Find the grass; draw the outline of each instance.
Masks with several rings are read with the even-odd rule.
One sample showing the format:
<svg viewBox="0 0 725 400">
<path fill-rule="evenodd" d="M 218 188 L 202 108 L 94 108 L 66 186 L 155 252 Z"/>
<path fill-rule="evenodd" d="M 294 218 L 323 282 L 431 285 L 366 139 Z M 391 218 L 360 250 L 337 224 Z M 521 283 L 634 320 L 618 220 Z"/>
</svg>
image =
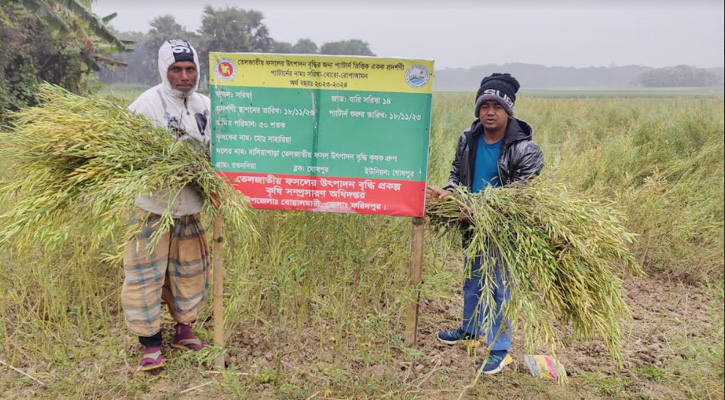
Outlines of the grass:
<svg viewBox="0 0 725 400">
<path fill-rule="evenodd" d="M 632 86 L 625 87 L 573 87 L 551 88 L 521 88 L 519 93 L 517 94 L 519 98 L 549 98 L 553 99 L 600 98 L 619 98 L 623 99 L 646 98 L 654 99 L 661 98 L 675 98 L 679 97 L 690 98 L 702 98 L 717 99 L 723 97 L 725 90 L 721 87 L 681 87 L 659 88 L 651 88 Z M 467 95 L 472 99 L 475 93 L 463 91 L 441 91 L 436 94 L 444 94 Z"/>
<path fill-rule="evenodd" d="M 125 84 L 118 83 L 110 85 L 103 85 L 97 92 L 98 95 L 109 96 L 108 95 L 122 99 L 130 103 L 134 100 L 144 91 L 150 87 L 148 85 L 140 84 Z"/>
<path fill-rule="evenodd" d="M 96 90 L 93 92 L 102 96 L 112 96 L 123 100 L 130 103 L 136 99 L 141 93 L 149 88 L 148 85 L 133 83 L 116 83 L 109 85 L 103 84 Z M 208 91 L 199 91 L 199 92 L 208 96 L 209 95 Z"/>
<path fill-rule="evenodd" d="M 681 304 L 682 314 L 671 318 L 666 324 L 681 327 L 679 331 L 669 333 L 668 340 L 680 354 L 682 361 L 678 363 L 668 364 L 654 370 L 654 375 L 662 380 L 672 381 L 681 386 L 687 397 L 692 398 L 715 398 L 722 395 L 723 367 L 724 354 L 722 345 L 710 347 L 702 343 L 700 337 L 715 337 L 723 335 L 723 322 L 704 325 L 693 323 L 691 316 L 692 308 L 699 307 L 701 302 L 711 302 L 714 309 L 719 311 L 712 312 L 707 315 L 707 321 L 722 321 L 720 311 L 722 307 L 722 301 L 712 300 L 718 298 L 723 289 L 721 282 L 714 287 L 707 288 L 706 296 L 694 298 L 684 297 L 675 292 L 672 296 Z M 645 372 L 650 378 L 653 374 L 651 369 Z"/>
<path fill-rule="evenodd" d="M 540 97 L 549 98 L 600 98 L 604 97 L 635 98 L 663 98 L 686 97 L 711 98 L 717 98 L 722 97 L 724 92 L 722 87 L 705 87 L 701 88 L 689 87 L 655 88 L 637 87 L 578 87 L 570 88 L 522 89 L 520 96 Z"/>
<path fill-rule="evenodd" d="M 228 370 L 216 371 L 211 365 L 215 349 L 191 354 L 167 352 L 169 368 L 153 376 L 133 373 L 139 354 L 138 345 L 123 325 L 118 298 L 123 274 L 119 265 L 82 258 L 45 257 L 41 252 L 18 253 L 7 243 L 0 250 L 0 319 L 1 359 L 48 384 L 46 388 L 0 365 L 0 398 L 148 398 L 293 399 L 371 398 L 382 399 L 448 399 L 489 397 L 540 399 L 662 398 L 685 399 L 722 399 L 723 367 L 723 249 L 723 98 L 545 98 L 521 96 L 516 103 L 517 116 L 531 123 L 545 154 L 545 171 L 588 195 L 611 201 L 628 216 L 628 228 L 639 235 L 633 253 L 651 276 L 641 283 L 625 283 L 630 309 L 642 317 L 623 329 L 625 360 L 636 364 L 618 371 L 604 353 L 595 353 L 593 360 L 581 358 L 590 342 L 580 342 L 563 328 L 565 368 L 574 371 L 566 386 L 533 378 L 520 367 L 472 386 L 475 360 L 461 349 L 442 347 L 431 340 L 436 329 L 453 327 L 460 319 L 461 252 L 459 238 L 426 236 L 418 350 L 403 345 L 404 310 L 414 291 L 407 283 L 411 222 L 404 218 L 292 212 L 255 211 L 251 217 L 260 234 L 257 240 L 244 240 L 242 232 L 226 231 L 229 242 L 244 243 L 240 247 L 225 246 L 225 290 Z M 438 93 L 434 97 L 428 182 L 440 185 L 446 181 L 458 134 L 471 123 L 471 94 Z M 661 334 L 661 365 L 634 362 L 634 342 Z M 194 326 L 204 339 L 211 339 L 210 309 Z M 643 304 L 643 288 L 669 287 L 649 303 Z M 83 241 L 71 237 L 67 254 L 84 249 Z M 11 177 L 2 159 L 2 180 Z M 207 383 L 211 384 L 186 393 L 182 391 Z M 11 206 L 0 203 L 0 213 Z M 590 364 L 595 371 L 581 369 Z"/>
</svg>

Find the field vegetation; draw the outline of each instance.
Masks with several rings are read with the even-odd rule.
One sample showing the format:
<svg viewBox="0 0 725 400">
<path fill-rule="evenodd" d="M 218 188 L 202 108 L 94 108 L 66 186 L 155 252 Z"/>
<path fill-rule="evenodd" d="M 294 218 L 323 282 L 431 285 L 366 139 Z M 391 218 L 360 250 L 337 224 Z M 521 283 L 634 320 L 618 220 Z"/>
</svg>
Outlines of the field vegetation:
<svg viewBox="0 0 725 400">
<path fill-rule="evenodd" d="M 225 246 L 226 360 L 229 368 L 219 371 L 212 366 L 219 348 L 189 354 L 167 349 L 167 368 L 158 374 L 135 374 L 141 347 L 123 325 L 119 300 L 122 266 L 92 257 L 73 258 L 35 252 L 17 253 L 11 243 L 0 243 L 0 376 L 0 398 L 285 399 L 450 399 L 467 398 L 548 399 L 723 399 L 723 146 L 723 96 L 706 98 L 682 97 L 662 98 L 550 98 L 521 96 L 516 105 L 517 116 L 534 126 L 534 138 L 544 150 L 546 178 L 605 201 L 627 216 L 627 228 L 638 235 L 632 250 L 648 276 L 625 278 L 625 299 L 634 317 L 622 330 L 622 369 L 611 359 L 603 341 L 579 341 L 571 328 L 560 324 L 561 360 L 569 375 L 568 385 L 533 378 L 523 363 L 522 332 L 514 333 L 513 365 L 494 377 L 483 377 L 474 384 L 476 362 L 486 350 L 449 347 L 436 342 L 434 332 L 459 324 L 462 253 L 459 236 L 426 234 L 423 283 L 419 288 L 407 285 L 411 222 L 408 218 L 292 212 L 252 211 L 258 235 L 238 239 L 240 232 L 226 231 L 226 236 L 245 246 Z M 472 93 L 438 93 L 434 95 L 428 182 L 439 186 L 446 182 L 458 135 L 473 119 Z M 403 343 L 405 309 L 420 292 L 419 336 L 416 348 Z M 68 254 L 82 254 L 92 229 L 68 239 Z M 211 319 L 202 317 L 194 327 L 202 338 L 211 341 Z M 11 179 L 4 160 L 0 160 L 0 178 Z M 166 338 L 170 337 L 171 319 L 166 320 Z"/>
</svg>

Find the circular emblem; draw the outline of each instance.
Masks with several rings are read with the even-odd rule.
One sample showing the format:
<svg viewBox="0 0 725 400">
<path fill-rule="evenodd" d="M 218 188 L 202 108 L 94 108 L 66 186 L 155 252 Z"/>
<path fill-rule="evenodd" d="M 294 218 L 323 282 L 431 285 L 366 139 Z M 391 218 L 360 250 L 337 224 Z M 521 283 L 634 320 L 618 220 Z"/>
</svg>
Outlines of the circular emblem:
<svg viewBox="0 0 725 400">
<path fill-rule="evenodd" d="M 222 80 L 230 80 L 234 78 L 237 72 L 236 68 L 234 64 L 231 60 L 224 58 L 220 58 L 216 63 L 214 70 L 215 75 Z"/>
<path fill-rule="evenodd" d="M 427 68 L 419 64 L 415 64 L 408 68 L 405 74 L 405 80 L 408 85 L 414 88 L 420 88 L 424 86 L 428 83 L 430 77 L 430 73 Z"/>
</svg>

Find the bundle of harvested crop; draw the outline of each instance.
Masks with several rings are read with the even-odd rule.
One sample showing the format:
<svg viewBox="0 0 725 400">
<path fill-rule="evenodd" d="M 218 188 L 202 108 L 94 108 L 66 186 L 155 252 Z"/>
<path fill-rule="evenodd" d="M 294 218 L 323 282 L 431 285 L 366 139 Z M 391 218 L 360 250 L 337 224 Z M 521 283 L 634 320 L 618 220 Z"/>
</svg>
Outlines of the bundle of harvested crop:
<svg viewBox="0 0 725 400">
<path fill-rule="evenodd" d="M 431 226 L 447 232 L 463 227 L 467 245 L 465 249 L 470 274 L 470 265 L 475 256 L 482 255 L 481 277 L 483 290 L 481 300 L 485 306 L 494 304 L 491 293 L 495 284 L 494 271 L 497 262 L 510 291 L 510 299 L 505 306 L 505 317 L 511 320 L 514 328 L 523 329 L 527 351 L 532 355 L 542 344 L 548 344 L 553 354 L 562 335 L 554 321 L 570 322 L 581 339 L 602 339 L 616 362 L 621 363 L 621 325 L 630 315 L 622 295 L 622 277 L 628 273 L 639 275 L 644 274 L 629 249 L 635 235 L 628 232 L 622 221 L 622 217 L 611 205 L 571 192 L 564 186 L 550 180 L 534 179 L 527 186 L 518 188 L 487 188 L 474 195 L 461 188 L 439 202 L 428 204 L 427 213 Z M 484 330 L 490 329 L 496 307 L 485 307 Z M 470 223 L 461 224 L 460 217 L 463 210 Z"/>
<path fill-rule="evenodd" d="M 110 257 L 121 257 L 122 247 L 132 233 L 128 218 L 134 208 L 134 199 L 163 190 L 169 193 L 177 193 L 187 184 L 195 183 L 207 205 L 214 201 L 218 203 L 218 208 L 207 206 L 204 211 L 212 218 L 220 211 L 231 230 L 253 230 L 247 214 L 244 197 L 231 188 L 215 171 L 206 154 L 186 141 L 177 141 L 168 131 L 156 127 L 147 119 L 110 100 L 95 96 L 85 97 L 72 94 L 59 87 L 45 84 L 40 87 L 40 104 L 12 114 L 10 124 L 0 136 L 0 155 L 9 171 L 5 171 L 6 179 L 0 183 L 0 197 L 7 205 L 0 219 L 0 242 L 12 243 L 18 251 L 62 250 L 69 239 L 82 236 L 91 249 L 113 244 Z M 168 206 L 162 217 L 160 233 L 173 223 Z"/>
</svg>

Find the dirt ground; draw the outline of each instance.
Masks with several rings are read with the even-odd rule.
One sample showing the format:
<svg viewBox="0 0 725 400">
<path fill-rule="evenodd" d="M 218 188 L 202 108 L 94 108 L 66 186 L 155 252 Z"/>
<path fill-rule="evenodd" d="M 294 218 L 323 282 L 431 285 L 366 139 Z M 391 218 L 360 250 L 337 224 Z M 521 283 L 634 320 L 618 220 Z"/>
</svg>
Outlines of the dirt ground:
<svg viewBox="0 0 725 400">
<path fill-rule="evenodd" d="M 571 330 L 563 326 L 565 347 L 559 350 L 559 359 L 567 371 L 569 383 L 563 386 L 552 381 L 532 377 L 523 359 L 521 332 L 514 334 L 511 354 L 515 361 L 494 377 L 484 376 L 474 384 L 475 363 L 485 352 L 484 344 L 478 347 L 476 356 L 468 354 L 465 347 L 444 345 L 434 338 L 437 330 L 454 328 L 459 322 L 461 302 L 458 296 L 448 301 L 438 299 L 421 301 L 417 349 L 407 349 L 398 342 L 386 347 L 374 340 L 364 341 L 368 352 L 390 352 L 388 357 L 369 358 L 383 361 L 371 363 L 358 356 L 346 356 L 344 347 L 329 351 L 336 343 L 319 328 L 304 328 L 301 335 L 281 343 L 279 338 L 270 337 L 262 324 L 237 327 L 228 339 L 226 359 L 230 372 L 218 373 L 188 353 L 167 352 L 167 369 L 154 376 L 141 377 L 134 371 L 139 348 L 130 334 L 122 365 L 117 361 L 97 366 L 90 362 L 82 367 L 88 370 L 98 369 L 97 373 L 78 375 L 73 384 L 90 386 L 87 398 L 200 399 L 383 399 L 462 399 L 485 398 L 514 399 L 723 399 L 723 311 L 722 294 L 714 301 L 712 290 L 673 281 L 661 276 L 652 276 L 645 278 L 629 278 L 624 288 L 633 319 L 623 332 L 624 369 L 620 371 L 610 357 L 604 345 L 597 341 L 580 342 L 571 337 Z M 20 375 L 0 366 L 0 398 L 15 399 L 46 398 L 64 398 L 60 387 L 50 391 L 41 388 L 26 379 L 24 385 L 17 384 Z M 709 351 L 720 359 L 703 367 L 706 376 L 700 384 L 696 358 Z M 705 390 L 689 391 L 687 385 L 706 385 Z M 119 320 L 118 332 L 126 332 Z M 351 339 L 347 346 L 360 346 Z"/>
<path fill-rule="evenodd" d="M 671 392 L 668 383 L 642 378 L 642 371 L 649 371 L 653 374 L 672 368 L 693 355 L 693 350 L 682 346 L 717 342 L 714 338 L 720 337 L 719 343 L 722 347 L 723 325 L 723 304 L 707 300 L 710 295 L 704 289 L 670 280 L 663 276 L 653 276 L 646 278 L 629 278 L 625 284 L 625 292 L 633 319 L 623 332 L 623 350 L 624 368 L 620 373 L 630 380 L 630 390 L 654 399 L 678 398 L 680 394 Z M 571 327 L 563 327 L 561 331 L 568 333 L 562 340 L 566 347 L 559 350 L 559 360 L 564 366 L 571 383 L 576 383 L 576 378 L 586 375 L 599 374 L 605 378 L 618 373 L 617 365 L 610 357 L 605 345 L 599 341 L 581 342 L 573 339 Z M 431 363 L 422 369 L 428 369 L 435 365 L 447 366 L 463 374 L 470 373 L 472 360 L 463 349 L 454 349 L 435 340 L 435 333 L 440 327 L 430 318 L 424 318 L 420 331 L 419 347 L 421 351 L 430 357 Z M 460 314 L 461 303 L 445 304 L 438 301 L 421 303 L 421 311 L 424 316 L 442 314 L 447 316 L 447 328 L 454 328 Z M 524 342 L 521 332 L 517 332 L 512 339 L 513 345 L 511 353 L 514 360 L 507 373 L 528 376 L 530 372 L 524 361 L 524 349 L 516 344 Z M 581 398 L 600 398 L 597 394 L 586 391 Z M 522 393 L 514 389 L 510 394 L 510 398 L 522 398 Z M 478 348 L 479 359 L 485 352 L 485 345 Z M 723 367 L 722 349 L 720 349 L 720 375 Z M 713 397 L 722 399 L 722 390 Z"/>
<path fill-rule="evenodd" d="M 624 369 L 619 371 L 603 343 L 596 341 L 580 342 L 571 337 L 571 328 L 563 327 L 565 348 L 559 349 L 559 359 L 569 375 L 569 384 L 562 388 L 554 382 L 534 383 L 524 359 L 523 347 L 515 344 L 524 342 L 520 331 L 514 335 L 512 353 L 514 361 L 493 382 L 507 382 L 501 398 L 568 398 L 587 399 L 610 398 L 688 398 L 669 383 L 661 380 L 667 370 L 695 354 L 691 349 L 681 348 L 686 345 L 701 346 L 706 343 L 717 343 L 716 337 L 723 335 L 723 305 L 708 299 L 709 294 L 702 288 L 673 281 L 661 276 L 645 278 L 629 278 L 624 286 L 633 319 L 630 326 L 625 327 L 623 334 Z M 391 363 L 367 365 L 353 361 L 348 366 L 360 380 L 371 379 L 388 385 L 387 391 L 381 388 L 380 393 L 395 393 L 397 389 L 407 388 L 408 396 L 379 396 L 393 398 L 459 398 L 461 390 L 473 381 L 475 361 L 485 354 L 485 345 L 479 346 L 475 358 L 462 346 L 446 346 L 435 339 L 435 333 L 440 329 L 454 328 L 459 322 L 461 301 L 423 300 L 420 305 L 420 319 L 417 345 L 418 356 L 406 357 L 398 350 L 393 349 Z M 330 378 L 327 374 L 335 363 L 335 355 L 319 351 L 321 338 L 318 332 L 306 331 L 296 345 L 281 349 L 267 340 L 261 330 L 248 326 L 230 340 L 227 362 L 238 365 L 253 365 L 263 368 L 270 368 L 277 364 L 279 352 L 284 353 L 280 365 L 288 382 L 301 386 L 330 388 Z M 592 391 L 587 382 L 596 387 L 614 376 L 625 377 L 625 386 Z M 260 398 L 276 398 L 270 384 L 258 384 Z M 477 385 L 491 385 L 483 380 L 492 378 L 483 376 Z M 333 399 L 335 390 L 327 390 Z M 712 398 L 722 398 L 722 391 Z M 460 385 L 450 385 L 457 380 Z M 611 393 L 622 388 L 621 393 Z"/>
</svg>

